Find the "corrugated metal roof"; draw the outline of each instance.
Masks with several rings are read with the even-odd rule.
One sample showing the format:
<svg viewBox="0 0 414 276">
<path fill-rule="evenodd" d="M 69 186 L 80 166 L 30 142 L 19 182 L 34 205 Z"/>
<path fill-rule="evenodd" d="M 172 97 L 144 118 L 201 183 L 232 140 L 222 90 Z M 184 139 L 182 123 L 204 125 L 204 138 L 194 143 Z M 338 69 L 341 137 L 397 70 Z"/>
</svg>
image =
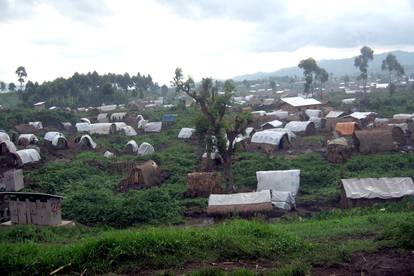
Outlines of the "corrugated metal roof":
<svg viewBox="0 0 414 276">
<path fill-rule="evenodd" d="M 307 99 L 300 97 L 287 97 L 285 98 L 281 98 L 281 100 L 290 105 L 296 107 L 312 105 L 319 105 L 322 103 L 312 98 L 305 98 Z"/>
</svg>

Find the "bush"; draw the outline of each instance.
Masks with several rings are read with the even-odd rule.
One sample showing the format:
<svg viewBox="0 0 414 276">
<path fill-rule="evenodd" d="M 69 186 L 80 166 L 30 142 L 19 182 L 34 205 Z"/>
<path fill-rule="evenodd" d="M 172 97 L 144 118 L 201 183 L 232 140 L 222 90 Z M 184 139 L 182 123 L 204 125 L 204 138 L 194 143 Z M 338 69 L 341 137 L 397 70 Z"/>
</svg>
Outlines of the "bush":
<svg viewBox="0 0 414 276">
<path fill-rule="evenodd" d="M 385 229 L 383 237 L 385 240 L 389 240 L 395 246 L 401 248 L 410 249 L 414 249 L 414 214 L 410 218 L 404 221 L 400 221 L 394 224 L 390 225 Z"/>
</svg>

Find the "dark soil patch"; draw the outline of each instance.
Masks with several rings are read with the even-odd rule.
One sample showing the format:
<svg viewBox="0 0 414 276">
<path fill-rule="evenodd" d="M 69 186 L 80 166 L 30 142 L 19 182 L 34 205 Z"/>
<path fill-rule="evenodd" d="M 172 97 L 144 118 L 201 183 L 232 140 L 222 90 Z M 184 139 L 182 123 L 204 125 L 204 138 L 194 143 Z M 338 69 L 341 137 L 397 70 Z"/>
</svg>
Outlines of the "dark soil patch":
<svg viewBox="0 0 414 276">
<path fill-rule="evenodd" d="M 371 253 L 363 252 L 357 252 L 351 255 L 349 263 L 326 267 L 314 267 L 313 270 L 314 275 L 319 275 L 323 276 L 334 275 L 338 276 L 341 275 L 363 275 L 382 276 L 387 275 L 410 276 L 414 275 L 414 251 L 401 251 L 388 248 L 384 248 L 379 251 Z"/>
</svg>

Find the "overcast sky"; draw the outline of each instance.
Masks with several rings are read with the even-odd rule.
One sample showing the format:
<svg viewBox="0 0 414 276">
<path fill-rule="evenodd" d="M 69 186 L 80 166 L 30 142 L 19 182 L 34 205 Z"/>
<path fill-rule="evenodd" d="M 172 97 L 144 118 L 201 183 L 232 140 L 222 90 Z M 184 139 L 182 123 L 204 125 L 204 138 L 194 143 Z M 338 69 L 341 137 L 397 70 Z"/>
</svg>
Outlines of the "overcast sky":
<svg viewBox="0 0 414 276">
<path fill-rule="evenodd" d="M 260 0 L 197 0 L 0 0 L 0 80 L 17 82 L 14 72 L 19 65 L 25 66 L 28 73 L 28 79 L 40 82 L 62 76 L 69 77 L 76 71 L 82 73 L 91 71 L 135 74 L 139 72 L 152 75 L 160 84 L 169 83 L 177 66 L 182 67 L 185 73 L 199 79 L 204 76 L 224 79 L 238 75 L 260 71 L 273 71 L 288 66 L 296 66 L 300 59 L 311 57 L 318 59 L 342 58 L 355 56 L 362 45 L 369 45 L 378 53 L 396 49 L 414 51 L 414 37 L 411 32 L 414 21 L 414 0 Z"/>
</svg>

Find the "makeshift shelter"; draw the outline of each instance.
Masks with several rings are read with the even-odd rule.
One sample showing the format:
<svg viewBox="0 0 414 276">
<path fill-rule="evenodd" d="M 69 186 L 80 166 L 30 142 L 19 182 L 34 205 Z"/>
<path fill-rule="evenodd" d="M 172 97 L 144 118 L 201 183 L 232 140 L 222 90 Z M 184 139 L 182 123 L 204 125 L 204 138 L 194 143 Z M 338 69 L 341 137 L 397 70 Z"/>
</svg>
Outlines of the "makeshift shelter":
<svg viewBox="0 0 414 276">
<path fill-rule="evenodd" d="M 33 105 L 34 109 L 40 111 L 45 109 L 45 104 L 47 103 L 43 101 L 44 102 L 38 102 L 34 104 Z"/>
<path fill-rule="evenodd" d="M 277 207 L 282 209 L 289 210 L 295 207 L 295 199 L 299 189 L 300 183 L 300 170 L 277 170 L 273 171 L 257 171 L 256 175 L 258 183 L 257 186 L 257 191 L 270 190 L 271 192 L 271 199 L 273 206 Z"/>
<path fill-rule="evenodd" d="M 78 146 L 80 148 L 85 150 L 86 149 L 95 149 L 97 145 L 89 135 L 82 135 L 81 137 L 77 137 L 75 140 L 75 142 Z"/>
<path fill-rule="evenodd" d="M 376 202 L 382 202 L 386 200 L 397 200 L 407 196 L 414 196 L 414 185 L 413 180 L 409 177 L 395 177 L 389 178 L 385 177 L 383 178 L 341 179 L 341 206 L 344 208 L 360 207 L 370 205 Z"/>
<path fill-rule="evenodd" d="M 285 120 L 287 119 L 289 114 L 288 111 L 278 110 L 279 111 L 274 111 L 267 113 L 266 112 L 266 116 L 273 116 L 277 118 L 275 119 L 281 120 Z"/>
<path fill-rule="evenodd" d="M 71 124 L 73 123 L 67 122 L 63 122 L 62 121 L 61 126 L 64 131 L 71 132 L 75 132 L 76 130 L 76 128 Z"/>
<path fill-rule="evenodd" d="M 111 121 L 114 122 L 119 122 L 124 121 L 127 115 L 127 113 L 125 112 L 122 112 L 118 113 L 113 113 L 110 117 Z"/>
<path fill-rule="evenodd" d="M 105 151 L 104 156 L 105 158 L 112 159 L 115 157 L 115 154 L 109 151 Z"/>
<path fill-rule="evenodd" d="M 25 147 L 31 144 L 35 144 L 38 143 L 39 140 L 38 139 L 34 134 L 23 134 L 19 135 L 17 144 Z"/>
<path fill-rule="evenodd" d="M 305 115 L 306 114 L 308 118 L 316 117 L 317 118 L 321 118 L 323 114 L 323 112 L 321 110 L 317 109 L 306 109 L 305 111 Z"/>
<path fill-rule="evenodd" d="M 179 133 L 178 136 L 179 139 L 190 139 L 195 131 L 195 129 L 193 128 L 182 128 Z"/>
<path fill-rule="evenodd" d="M 335 127 L 335 131 L 340 135 L 343 136 L 352 136 L 355 132 L 355 131 L 359 129 L 359 125 L 355 122 L 338 122 Z"/>
<path fill-rule="evenodd" d="M 290 143 L 289 138 L 287 133 L 283 132 L 274 131 L 268 130 L 260 131 L 253 134 L 251 141 L 250 147 L 253 151 L 254 149 L 263 150 L 267 153 L 272 153 L 277 150 L 285 150 L 290 148 Z"/>
<path fill-rule="evenodd" d="M 103 112 L 109 112 L 115 110 L 117 107 L 117 105 L 103 105 L 99 107 L 96 108 L 100 111 Z"/>
<path fill-rule="evenodd" d="M 105 135 L 114 134 L 117 132 L 117 128 L 115 124 L 113 123 L 98 123 L 94 124 L 90 124 L 89 134 L 94 134 Z"/>
<path fill-rule="evenodd" d="M 247 127 L 244 134 L 239 134 L 235 141 L 237 143 L 242 142 L 246 140 L 251 138 L 256 132 L 253 127 Z"/>
<path fill-rule="evenodd" d="M 28 124 L 32 126 L 36 129 L 39 130 L 43 129 L 43 125 L 42 122 L 38 121 L 34 122 L 29 122 Z"/>
<path fill-rule="evenodd" d="M 354 143 L 357 150 L 362 153 L 371 153 L 384 152 L 388 151 L 397 150 L 401 146 L 405 145 L 406 142 L 403 131 L 397 127 L 384 127 L 382 128 L 378 128 L 370 129 L 355 131 L 354 138 Z"/>
<path fill-rule="evenodd" d="M 121 182 L 121 186 L 119 189 L 124 191 L 130 189 L 138 189 L 147 188 L 161 184 L 161 175 L 160 170 L 157 164 L 153 160 L 149 160 L 132 168 L 132 169 L 128 177 Z"/>
<path fill-rule="evenodd" d="M 387 118 L 375 118 L 374 123 L 373 122 L 374 127 L 379 127 L 388 125 L 388 124 L 390 120 Z"/>
<path fill-rule="evenodd" d="M 329 162 L 338 164 L 342 164 L 346 162 L 350 157 L 352 152 L 352 148 L 349 144 L 347 139 L 343 137 L 341 137 L 332 140 L 328 142 L 327 149 L 327 158 Z"/>
<path fill-rule="evenodd" d="M 0 142 L 0 155 L 7 155 L 9 153 L 14 153 L 18 150 L 17 149 L 14 143 L 9 140 L 5 140 L 2 142 Z"/>
<path fill-rule="evenodd" d="M 81 122 L 91 124 L 91 121 L 87 118 L 80 118 L 80 120 Z"/>
<path fill-rule="evenodd" d="M 130 137 L 132 136 L 136 136 L 137 134 L 137 133 L 133 127 L 126 125 L 128 126 L 123 127 L 122 129 L 122 133 L 127 136 Z"/>
<path fill-rule="evenodd" d="M 412 120 L 414 119 L 414 115 L 412 114 L 394 114 L 393 117 L 393 119 L 400 120 Z"/>
<path fill-rule="evenodd" d="M 260 212 L 267 212 L 272 211 L 271 192 L 268 190 L 264 190 L 259 192 L 242 193 L 230 194 L 210 194 L 208 202 L 207 214 L 212 215 L 221 215 L 244 214 L 248 214 Z"/>
<path fill-rule="evenodd" d="M 44 137 L 45 142 L 47 145 L 51 145 L 53 148 L 60 149 L 64 149 L 68 148 L 68 142 L 64 135 L 62 133 L 56 132 L 47 132 Z"/>
<path fill-rule="evenodd" d="M 312 98 L 292 97 L 287 97 L 279 99 L 283 102 L 283 103 L 281 107 L 282 110 L 294 112 L 303 111 L 307 109 L 318 109 L 322 107 L 322 103 Z"/>
<path fill-rule="evenodd" d="M 0 185 L 1 187 L 2 185 L 5 190 L 5 191 L 10 192 L 19 191 L 23 189 L 24 187 L 23 170 L 21 169 L 13 169 L 7 171 L 3 173 L 3 177 L 1 182 Z"/>
<path fill-rule="evenodd" d="M 34 163 L 40 161 L 41 158 L 39 152 L 35 149 L 22 149 L 24 150 L 19 150 L 15 152 L 10 152 L 7 156 L 7 161 L 10 165 L 18 167 L 21 167 L 27 164 Z"/>
<path fill-rule="evenodd" d="M 284 128 L 271 128 L 273 129 L 269 129 L 266 131 L 279 132 L 286 133 L 288 135 L 288 139 L 290 143 L 296 138 L 295 132 L 294 134 L 291 130 Z"/>
<path fill-rule="evenodd" d="M 281 127 L 283 126 L 283 122 L 282 122 L 278 120 L 272 120 L 274 121 L 267 122 L 261 125 L 261 128 L 264 130 L 268 129 Z"/>
<path fill-rule="evenodd" d="M 161 132 L 162 126 L 162 122 L 148 122 L 150 123 L 146 123 L 144 127 L 144 131 L 147 132 L 157 132 L 155 133 Z"/>
<path fill-rule="evenodd" d="M 111 124 L 115 125 L 115 128 L 116 132 L 120 132 L 123 131 L 124 128 L 127 127 L 126 123 L 122 122 L 115 122 Z"/>
<path fill-rule="evenodd" d="M 77 132 L 89 132 L 91 127 L 90 126 L 91 124 L 90 123 L 82 122 L 80 123 L 76 123 L 75 125 Z"/>
<path fill-rule="evenodd" d="M 138 156 L 143 156 L 147 155 L 152 154 L 155 152 L 154 147 L 150 144 L 146 142 L 143 142 L 139 147 L 137 152 Z"/>
<path fill-rule="evenodd" d="M 310 117 L 308 121 L 309 121 L 313 123 L 314 123 L 315 127 L 315 128 L 320 130 L 325 129 L 326 125 L 326 120 L 325 118 L 317 117 Z"/>
<path fill-rule="evenodd" d="M 305 135 L 305 136 L 309 135 L 313 135 L 315 132 L 315 125 L 313 122 L 309 121 L 291 121 L 285 125 L 285 128 L 288 129 L 298 135 Z"/>
<path fill-rule="evenodd" d="M 139 120 L 137 124 L 137 128 L 140 129 L 144 129 L 146 125 L 148 122 L 147 120 Z"/>
<path fill-rule="evenodd" d="M 126 144 L 125 151 L 126 153 L 133 154 L 137 154 L 139 146 L 138 145 L 135 140 L 131 140 Z"/>
<path fill-rule="evenodd" d="M 207 196 L 214 193 L 222 193 L 222 188 L 221 188 L 218 174 L 215 172 L 195 172 L 187 174 L 187 195 L 191 197 Z"/>
<path fill-rule="evenodd" d="M 0 132 L 0 143 L 6 141 L 10 141 L 10 138 L 8 134 L 4 132 Z"/>
<path fill-rule="evenodd" d="M 97 122 L 100 123 L 109 123 L 108 113 L 101 113 L 99 114 L 98 114 L 97 118 Z"/>
<path fill-rule="evenodd" d="M 353 118 L 361 127 L 365 127 L 371 123 L 373 123 L 377 114 L 374 112 L 354 112 L 347 116 L 348 117 Z"/>
<path fill-rule="evenodd" d="M 0 194 L 4 196 L 9 204 L 10 218 L 12 224 L 31 224 L 49 226 L 55 226 L 62 223 L 61 212 L 61 196 L 40 193 L 18 192 L 6 192 Z"/>
<path fill-rule="evenodd" d="M 346 114 L 344 113 L 346 112 L 340 111 L 333 111 L 335 110 L 331 111 L 324 117 L 328 119 L 329 118 L 338 118 Z"/>
</svg>

